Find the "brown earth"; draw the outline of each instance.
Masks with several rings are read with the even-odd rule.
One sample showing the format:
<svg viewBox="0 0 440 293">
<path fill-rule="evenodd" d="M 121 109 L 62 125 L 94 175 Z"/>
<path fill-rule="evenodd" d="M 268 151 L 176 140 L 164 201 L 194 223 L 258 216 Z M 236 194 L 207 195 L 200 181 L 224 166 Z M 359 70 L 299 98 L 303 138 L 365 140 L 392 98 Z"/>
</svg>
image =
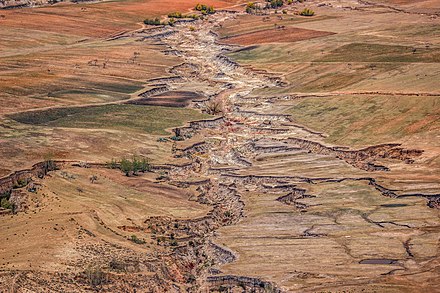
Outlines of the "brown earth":
<svg viewBox="0 0 440 293">
<path fill-rule="evenodd" d="M 222 38 L 221 41 L 226 44 L 232 44 L 246 46 L 269 43 L 288 43 L 322 37 L 334 34 L 330 32 L 310 30 L 298 28 L 288 27 L 283 27 L 281 28 L 269 29 L 265 30 L 242 34 L 229 37 Z"/>
</svg>

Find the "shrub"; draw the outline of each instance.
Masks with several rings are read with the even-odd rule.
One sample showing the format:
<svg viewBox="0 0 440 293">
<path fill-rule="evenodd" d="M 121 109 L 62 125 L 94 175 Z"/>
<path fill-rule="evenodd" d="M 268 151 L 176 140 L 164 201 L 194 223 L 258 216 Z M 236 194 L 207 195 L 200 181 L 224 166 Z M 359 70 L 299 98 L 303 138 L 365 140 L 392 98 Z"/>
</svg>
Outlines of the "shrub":
<svg viewBox="0 0 440 293">
<path fill-rule="evenodd" d="M 129 176 L 131 171 L 133 170 L 132 163 L 128 160 L 124 158 L 125 159 L 122 159 L 120 163 L 120 167 L 121 171 L 125 173 L 126 176 Z"/>
<path fill-rule="evenodd" d="M 144 24 L 149 25 L 162 25 L 162 24 L 159 18 L 154 18 L 156 19 L 146 19 L 144 20 Z"/>
<path fill-rule="evenodd" d="M 90 286 L 95 287 L 99 286 L 103 284 L 107 281 L 107 277 L 105 273 L 103 272 L 101 268 L 95 267 L 96 268 L 90 267 L 86 269 L 85 274 Z"/>
<path fill-rule="evenodd" d="M 217 100 L 210 100 L 210 101 L 206 103 L 205 110 L 207 114 L 213 115 L 217 115 L 223 112 L 223 104 L 221 101 Z"/>
<path fill-rule="evenodd" d="M 2 198 L 0 202 L 0 206 L 5 209 L 8 209 L 13 210 L 13 206 L 14 207 L 12 203 L 11 204 L 7 198 Z"/>
<path fill-rule="evenodd" d="M 0 193 L 0 199 L 4 198 L 9 199 L 11 195 L 12 191 L 13 190 L 8 190 L 2 193 Z"/>
<path fill-rule="evenodd" d="M 20 180 L 16 180 L 18 181 L 14 183 L 13 188 L 14 189 L 20 188 L 26 186 L 28 183 L 27 179 L 18 179 Z"/>
<path fill-rule="evenodd" d="M 174 26 L 175 22 L 176 22 L 174 18 L 170 18 L 168 21 L 168 25 L 173 26 Z"/>
<path fill-rule="evenodd" d="M 143 244 L 147 243 L 142 239 L 139 239 L 136 235 L 131 235 L 130 240 L 135 243 L 138 244 Z"/>
<path fill-rule="evenodd" d="M 300 12 L 300 15 L 303 16 L 312 16 L 314 15 L 314 11 L 308 8 L 306 8 Z"/>
<path fill-rule="evenodd" d="M 271 0 L 270 3 L 270 7 L 273 8 L 277 8 L 283 6 L 284 3 L 283 0 Z"/>
<path fill-rule="evenodd" d="M 172 140 L 175 141 L 182 141 L 185 139 L 181 136 L 173 136 L 169 138 Z"/>
<path fill-rule="evenodd" d="M 174 12 L 167 15 L 169 16 L 167 17 L 172 18 L 182 18 L 184 17 L 181 12 Z"/>
<path fill-rule="evenodd" d="M 107 168 L 111 169 L 115 169 L 118 168 L 118 164 L 116 160 L 113 158 L 112 157 L 111 161 L 106 163 Z"/>
</svg>

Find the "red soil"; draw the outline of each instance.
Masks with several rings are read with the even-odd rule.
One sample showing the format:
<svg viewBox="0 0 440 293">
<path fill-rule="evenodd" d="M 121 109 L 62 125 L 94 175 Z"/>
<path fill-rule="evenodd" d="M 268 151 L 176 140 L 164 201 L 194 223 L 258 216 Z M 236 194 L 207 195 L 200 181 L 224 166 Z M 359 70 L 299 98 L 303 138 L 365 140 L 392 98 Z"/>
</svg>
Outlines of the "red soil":
<svg viewBox="0 0 440 293">
<path fill-rule="evenodd" d="M 233 6 L 243 1 L 237 0 L 238 1 L 229 0 L 187 0 L 183 1 L 167 0 L 136 0 L 134 1 L 108 2 L 89 4 L 75 4 L 69 3 L 30 9 L 21 9 L 5 10 L 1 12 L 0 27 L 4 28 L 8 27 L 21 28 L 74 35 L 88 37 L 107 37 L 126 30 L 140 28 L 140 24 L 145 18 L 162 16 L 175 11 L 187 12 L 194 8 L 198 2 L 213 6 L 218 9 Z"/>
<path fill-rule="evenodd" d="M 288 27 L 287 28 L 278 29 L 280 28 L 263 30 L 255 32 L 234 36 L 227 38 L 223 38 L 222 42 L 229 44 L 234 44 L 246 46 L 258 44 L 269 43 L 285 43 L 305 40 L 320 37 L 335 34 L 330 32 L 311 30 L 298 28 Z"/>
</svg>

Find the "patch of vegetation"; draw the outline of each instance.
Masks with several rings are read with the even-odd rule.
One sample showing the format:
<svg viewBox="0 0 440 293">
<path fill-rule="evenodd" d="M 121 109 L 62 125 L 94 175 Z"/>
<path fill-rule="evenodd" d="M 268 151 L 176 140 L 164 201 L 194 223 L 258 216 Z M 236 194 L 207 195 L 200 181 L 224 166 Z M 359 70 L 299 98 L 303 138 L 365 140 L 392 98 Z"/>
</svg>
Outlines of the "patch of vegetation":
<svg viewBox="0 0 440 293">
<path fill-rule="evenodd" d="M 205 112 L 211 115 L 217 115 L 222 113 L 223 111 L 223 103 L 219 100 L 211 100 L 205 104 Z"/>
<path fill-rule="evenodd" d="M 113 158 L 112 157 L 111 161 L 106 163 L 106 167 L 110 169 L 117 169 L 119 166 L 119 162 L 118 162 Z"/>
<path fill-rule="evenodd" d="M 316 13 L 314 11 L 308 8 L 304 8 L 300 13 L 301 16 L 312 16 Z"/>
<path fill-rule="evenodd" d="M 13 188 L 14 189 L 16 189 L 21 188 L 27 185 L 28 184 L 28 180 L 26 179 L 18 179 L 15 183 L 14 181 Z"/>
<path fill-rule="evenodd" d="M 181 125 L 188 121 L 207 118 L 210 116 L 192 109 L 178 108 L 173 108 L 157 106 L 121 105 L 105 105 L 103 106 L 61 108 L 55 108 L 46 110 L 20 113 L 8 116 L 14 120 L 26 124 L 56 127 L 67 127 L 93 129 L 108 129 L 143 132 L 162 135 L 167 133 L 165 129 L 176 127 Z"/>
<path fill-rule="evenodd" d="M 195 10 L 198 11 L 199 11 L 204 15 L 214 14 L 215 12 L 215 8 L 214 10 L 213 6 L 208 6 L 204 4 L 198 4 L 195 6 Z"/>
<path fill-rule="evenodd" d="M 248 4 L 247 2 L 246 8 L 247 9 L 245 9 L 248 14 L 255 14 L 262 11 L 262 10 L 261 6 L 257 4 L 254 2 L 249 2 Z"/>
<path fill-rule="evenodd" d="M 274 8 L 274 9 L 280 7 L 282 7 L 284 5 L 284 1 L 282 0 L 267 0 L 267 2 L 269 2 L 267 7 Z"/>
<path fill-rule="evenodd" d="M 135 235 L 131 235 L 130 240 L 131 241 L 137 244 L 144 244 L 147 242 L 145 241 L 146 240 L 140 239 Z"/>
<path fill-rule="evenodd" d="M 136 156 L 133 156 L 131 160 L 125 158 L 120 161 L 119 166 L 122 172 L 127 176 L 133 175 L 137 175 L 139 171 L 140 172 L 144 173 L 151 170 L 151 166 L 147 160 L 146 158 L 140 158 Z"/>
<path fill-rule="evenodd" d="M 185 139 L 181 136 L 173 136 L 169 138 L 172 140 L 175 141 L 182 141 Z"/>
<path fill-rule="evenodd" d="M 11 203 L 10 203 L 9 199 L 5 198 L 1 198 L 0 205 L 2 208 L 12 210 L 14 209 L 14 205 Z"/>
<path fill-rule="evenodd" d="M 154 18 L 156 19 L 146 19 L 144 20 L 144 24 L 149 25 L 163 25 L 165 24 L 161 22 L 159 18 Z"/>
</svg>

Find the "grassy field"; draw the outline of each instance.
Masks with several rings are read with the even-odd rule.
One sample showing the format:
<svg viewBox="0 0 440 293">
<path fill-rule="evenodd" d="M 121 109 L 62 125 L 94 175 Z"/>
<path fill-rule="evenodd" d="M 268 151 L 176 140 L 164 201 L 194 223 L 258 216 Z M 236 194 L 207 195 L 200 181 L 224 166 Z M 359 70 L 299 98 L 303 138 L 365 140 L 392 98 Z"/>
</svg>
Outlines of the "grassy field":
<svg viewBox="0 0 440 293">
<path fill-rule="evenodd" d="M 155 106 L 119 105 L 107 105 L 103 106 L 58 108 L 41 111 L 20 113 L 9 116 L 15 120 L 25 124 L 54 127 L 58 127 L 94 129 L 107 129 L 137 132 L 140 131 L 152 134 L 167 134 L 166 129 L 179 126 L 190 120 L 194 120 L 211 117 L 208 115 L 199 113 L 196 110 Z"/>
<path fill-rule="evenodd" d="M 356 146 L 389 142 L 400 141 L 411 136 L 425 134 L 429 132 L 440 133 L 440 97 L 392 96 L 375 96 L 343 96 L 320 98 L 310 98 L 299 100 L 290 108 L 289 113 L 293 115 L 295 121 L 309 126 L 320 131 L 323 131 L 329 135 L 326 140 L 331 143 Z"/>
</svg>

